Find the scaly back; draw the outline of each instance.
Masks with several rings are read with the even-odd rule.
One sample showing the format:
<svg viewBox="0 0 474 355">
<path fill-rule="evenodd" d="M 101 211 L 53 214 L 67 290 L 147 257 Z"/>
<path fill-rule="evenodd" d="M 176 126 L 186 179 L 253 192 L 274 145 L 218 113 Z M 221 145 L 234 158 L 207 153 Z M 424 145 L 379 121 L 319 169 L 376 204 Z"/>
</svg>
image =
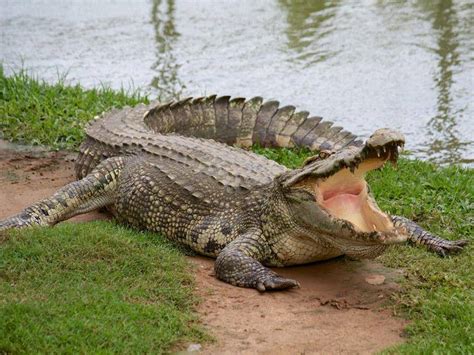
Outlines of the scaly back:
<svg viewBox="0 0 474 355">
<path fill-rule="evenodd" d="M 185 99 L 162 104 L 154 101 L 148 105 L 140 104 L 133 108 L 127 107 L 120 110 L 115 109 L 105 113 L 90 123 L 86 129 L 87 138 L 80 148 L 80 153 L 76 165 L 76 174 L 78 178 L 84 177 L 101 161 L 111 156 L 140 153 L 166 157 L 200 171 L 207 169 L 213 170 L 213 177 L 218 169 L 223 176 L 222 180 L 233 185 L 246 185 L 245 180 L 265 182 L 287 169 L 279 165 L 255 154 L 231 147 L 233 145 L 244 148 L 248 148 L 255 144 L 267 147 L 306 147 L 313 151 L 326 149 L 337 150 L 352 144 L 357 144 L 356 136 L 319 117 L 310 117 L 307 111 L 296 112 L 294 106 L 279 107 L 279 101 L 264 101 L 260 96 L 251 99 L 237 98 L 232 99 L 228 96 L 217 97 L 213 96 Z"/>
</svg>

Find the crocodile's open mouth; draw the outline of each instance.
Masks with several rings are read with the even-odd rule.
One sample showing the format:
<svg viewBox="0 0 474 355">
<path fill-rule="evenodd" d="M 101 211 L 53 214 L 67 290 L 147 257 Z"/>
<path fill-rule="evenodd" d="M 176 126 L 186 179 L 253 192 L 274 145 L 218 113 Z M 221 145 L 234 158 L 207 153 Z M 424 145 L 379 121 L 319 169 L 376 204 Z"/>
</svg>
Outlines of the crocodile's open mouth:
<svg viewBox="0 0 474 355">
<path fill-rule="evenodd" d="M 319 204 L 331 214 L 331 216 L 351 222 L 357 230 L 363 232 L 378 231 L 382 232 L 392 229 L 393 226 L 388 216 L 379 209 L 368 196 L 368 187 L 365 178 L 365 173 L 383 165 L 384 161 L 376 159 L 371 159 L 362 163 L 353 173 L 346 167 L 335 174 L 317 184 L 316 193 Z"/>
<path fill-rule="evenodd" d="M 332 220 L 337 219 L 351 225 L 356 232 L 366 233 L 379 232 L 387 235 L 394 231 L 394 227 L 389 216 L 379 209 L 375 201 L 370 194 L 365 178 L 367 172 L 381 167 L 388 161 L 396 162 L 398 158 L 398 149 L 404 145 L 405 140 L 401 133 L 386 128 L 382 128 L 375 131 L 364 144 L 358 141 L 339 150 L 307 159 L 301 168 L 290 171 L 280 176 L 280 186 L 301 188 L 311 191 L 319 207 L 314 213 L 319 213 L 322 209 Z M 319 228 L 326 228 L 319 224 Z"/>
<path fill-rule="evenodd" d="M 393 225 L 388 215 L 381 211 L 373 199 L 368 192 L 368 187 L 365 177 L 367 172 L 381 167 L 389 160 L 395 162 L 398 156 L 398 144 L 391 144 L 375 149 L 368 149 L 361 162 L 343 168 L 332 175 L 324 179 L 318 179 L 314 187 L 318 203 L 333 217 L 349 221 L 354 227 L 356 231 L 363 232 L 386 232 L 393 229 Z"/>
</svg>

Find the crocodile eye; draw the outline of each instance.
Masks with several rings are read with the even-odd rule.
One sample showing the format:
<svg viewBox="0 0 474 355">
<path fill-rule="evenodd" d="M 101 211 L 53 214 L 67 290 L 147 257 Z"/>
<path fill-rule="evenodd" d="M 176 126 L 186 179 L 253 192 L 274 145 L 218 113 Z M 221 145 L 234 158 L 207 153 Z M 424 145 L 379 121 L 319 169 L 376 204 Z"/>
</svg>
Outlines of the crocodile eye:
<svg viewBox="0 0 474 355">
<path fill-rule="evenodd" d="M 321 150 L 319 153 L 313 156 L 308 157 L 303 163 L 303 167 L 308 165 L 316 161 L 324 160 L 333 154 L 334 154 L 334 151 L 328 150 Z"/>
<path fill-rule="evenodd" d="M 321 150 L 318 155 L 319 159 L 325 159 L 332 155 L 333 153 L 334 155 L 334 151 L 330 150 Z"/>
</svg>

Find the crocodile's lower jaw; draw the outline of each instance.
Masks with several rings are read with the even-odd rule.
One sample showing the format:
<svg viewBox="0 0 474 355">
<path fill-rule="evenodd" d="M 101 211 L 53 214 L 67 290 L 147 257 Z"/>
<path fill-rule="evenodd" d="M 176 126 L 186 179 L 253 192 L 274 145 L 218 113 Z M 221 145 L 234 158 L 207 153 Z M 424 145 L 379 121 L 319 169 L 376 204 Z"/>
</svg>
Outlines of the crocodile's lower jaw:
<svg viewBox="0 0 474 355">
<path fill-rule="evenodd" d="M 346 168 L 340 171 L 324 180 L 318 182 L 316 188 L 316 192 L 318 203 L 333 217 L 351 222 L 357 232 L 370 232 L 374 231 L 383 232 L 389 231 L 393 229 L 393 225 L 389 217 L 378 208 L 372 201 L 368 194 L 367 185 L 365 179 L 365 175 L 368 171 L 376 169 L 384 165 L 386 159 L 379 159 L 374 158 L 366 160 L 362 163 L 352 172 Z"/>
</svg>

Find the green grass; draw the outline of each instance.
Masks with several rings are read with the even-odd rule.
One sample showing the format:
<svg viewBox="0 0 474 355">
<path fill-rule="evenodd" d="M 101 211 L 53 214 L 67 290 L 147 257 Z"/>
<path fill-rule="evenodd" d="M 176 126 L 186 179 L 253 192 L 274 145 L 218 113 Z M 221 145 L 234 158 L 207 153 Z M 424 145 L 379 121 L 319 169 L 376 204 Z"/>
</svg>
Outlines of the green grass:
<svg viewBox="0 0 474 355">
<path fill-rule="evenodd" d="M 269 159 L 273 160 L 292 169 L 296 168 L 301 167 L 304 161 L 308 158 L 314 155 L 309 149 L 305 148 L 299 148 L 293 149 L 283 148 L 275 149 L 269 148 L 265 148 L 258 146 L 254 146 L 252 150 L 257 153 L 262 155 Z"/>
<path fill-rule="evenodd" d="M 7 78 L 4 74 L 3 66 L 0 65 L 0 135 L 5 139 L 27 144 L 40 145 L 45 145 L 55 149 L 72 149 L 77 147 L 84 138 L 84 125 L 95 116 L 113 107 L 119 108 L 128 105 L 135 105 L 140 102 L 148 103 L 148 99 L 137 92 L 130 92 L 123 90 L 115 91 L 106 87 L 96 89 L 86 90 L 79 86 L 65 86 L 62 78 L 58 83 L 51 85 L 28 75 L 27 71 L 23 70 Z"/>
<path fill-rule="evenodd" d="M 65 223 L 52 228 L 39 228 L 9 233 L 9 239 L 0 246 L 0 352 L 25 353 L 94 353 L 98 351 L 125 353 L 132 350 L 136 353 L 162 353 L 179 341 L 199 341 L 204 338 L 192 310 L 196 299 L 193 295 L 193 282 L 192 273 L 181 253 L 161 238 L 150 233 L 140 233 L 106 222 L 95 222 L 84 224 Z"/>
<path fill-rule="evenodd" d="M 470 244 L 461 254 L 446 258 L 441 258 L 420 248 L 394 247 L 379 259 L 387 266 L 405 269 L 406 277 L 403 283 L 404 292 L 393 296 L 399 309 L 409 319 L 414 321 L 406 330 L 409 337 L 408 343 L 392 349 L 392 353 L 413 353 L 474 354 L 474 259 L 473 255 L 474 233 L 474 170 L 457 167 L 440 168 L 420 161 L 401 160 L 397 171 L 389 167 L 372 174 L 369 180 L 381 208 L 394 214 L 401 214 L 415 221 L 430 231 L 447 239 L 470 239 Z"/>
<path fill-rule="evenodd" d="M 132 349 L 155 352 L 170 348 L 174 343 L 202 337 L 192 312 L 191 277 L 185 266 L 182 255 L 154 235 L 137 233 L 104 222 L 82 225 L 61 225 L 55 228 L 15 232 L 12 238 L 1 246 L 0 269 L 0 350 L 85 352 L 98 350 L 117 351 Z M 407 343 L 387 351 L 394 353 L 473 353 L 474 286 L 473 243 L 463 253 L 453 257 L 441 258 L 421 248 L 394 247 L 379 259 L 386 265 L 404 269 L 406 276 L 402 284 L 403 292 L 394 295 L 393 310 L 413 321 L 407 328 Z M 1 123 L 5 138 L 26 142 L 75 149 L 80 142 L 83 124 L 97 113 L 112 106 L 120 106 L 146 100 L 136 95 L 129 98 L 125 92 L 115 93 L 109 89 L 89 90 L 46 84 L 30 78 L 23 72 L 7 78 L 1 73 L 0 117 L 7 117 L 7 123 Z M 424 162 L 405 159 L 400 160 L 398 171 L 390 166 L 369 175 L 369 181 L 379 204 L 384 210 L 411 218 L 429 230 L 448 239 L 473 238 L 474 214 L 474 170 L 456 167 L 440 168 Z M 290 167 L 298 166 L 311 154 L 307 150 L 269 149 L 256 147 L 255 151 Z M 58 124 L 65 133 L 57 135 L 51 128 Z M 171 311 L 162 312 L 168 306 Z"/>
</svg>

